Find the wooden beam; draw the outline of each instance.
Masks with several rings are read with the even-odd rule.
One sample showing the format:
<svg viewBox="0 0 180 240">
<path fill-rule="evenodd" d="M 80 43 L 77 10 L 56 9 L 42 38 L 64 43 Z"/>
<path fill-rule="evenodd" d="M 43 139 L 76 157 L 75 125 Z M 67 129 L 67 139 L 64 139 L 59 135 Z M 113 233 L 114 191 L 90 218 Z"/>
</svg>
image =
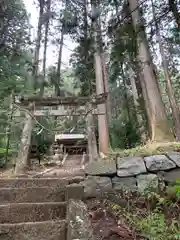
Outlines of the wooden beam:
<svg viewBox="0 0 180 240">
<path fill-rule="evenodd" d="M 85 107 L 84 110 L 80 109 L 81 110 L 75 109 L 74 109 L 75 111 L 68 110 L 64 109 L 52 110 L 53 109 L 49 110 L 35 110 L 33 113 L 32 111 L 32 115 L 36 117 L 43 116 L 55 116 L 59 117 L 68 116 L 83 116 L 87 115 L 86 110 L 85 112 Z M 106 112 L 101 112 L 97 110 L 99 109 L 93 109 L 92 112 L 93 115 L 104 115 L 105 113 Z M 15 112 L 14 113 L 13 117 L 18 117 L 22 116 L 20 111 L 19 110 Z"/>
<path fill-rule="evenodd" d="M 103 93 L 103 94 L 96 95 L 92 97 L 70 97 L 72 96 L 66 97 L 41 97 L 35 96 L 27 97 L 15 98 L 15 103 L 24 106 L 28 106 L 30 102 L 31 103 L 34 103 L 36 107 L 37 106 L 55 106 L 62 105 L 77 106 L 81 106 L 85 105 L 89 102 L 90 102 L 94 105 L 100 104 L 105 102 L 107 98 L 107 93 Z"/>
</svg>

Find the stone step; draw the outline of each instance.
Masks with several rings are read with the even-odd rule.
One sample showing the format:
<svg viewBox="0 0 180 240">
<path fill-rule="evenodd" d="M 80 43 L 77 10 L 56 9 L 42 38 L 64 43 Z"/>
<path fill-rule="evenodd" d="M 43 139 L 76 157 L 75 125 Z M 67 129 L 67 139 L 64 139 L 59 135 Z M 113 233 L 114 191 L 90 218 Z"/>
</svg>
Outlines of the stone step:
<svg viewBox="0 0 180 240">
<path fill-rule="evenodd" d="M 0 188 L 22 188 L 45 187 L 62 187 L 68 184 L 70 180 L 66 179 L 53 178 L 49 178 L 45 177 L 47 178 L 14 178 L 0 179 Z"/>
<path fill-rule="evenodd" d="M 65 188 L 55 187 L 56 188 L 49 187 L 51 188 L 47 187 L 39 188 L 40 187 L 34 188 L 35 187 L 31 188 L 0 188 L 0 204 L 13 203 L 31 203 L 54 202 L 61 202 L 65 201 Z"/>
<path fill-rule="evenodd" d="M 53 220 L 60 220 L 65 219 L 66 215 L 66 203 L 64 202 L 55 203 L 49 202 L 50 203 L 45 202 L 47 203 L 14 203 L 10 204 L 0 205 L 0 223 L 10 223 L 31 222 L 37 222 Z"/>
<path fill-rule="evenodd" d="M 66 222 L 62 220 L 63 221 L 54 221 L 34 222 L 21 223 L 11 224 L 0 224 L 0 239 L 7 240 L 66 240 Z"/>
<path fill-rule="evenodd" d="M 52 176 L 50 177 L 41 175 L 34 178 L 13 178 L 7 179 L 9 178 L 4 179 L 0 179 L 0 188 L 27 188 L 40 187 L 38 188 L 44 187 L 59 188 L 57 187 L 63 188 L 67 185 L 69 184 L 82 182 L 84 178 L 84 172 L 85 171 L 81 170 L 81 174 L 79 175 L 57 178 L 57 176 Z"/>
<path fill-rule="evenodd" d="M 73 178 L 78 176 L 79 177 L 85 177 L 84 169 L 75 168 L 75 169 L 66 168 L 62 169 L 64 168 L 56 170 L 55 170 L 51 172 L 46 173 L 44 176 L 45 177 L 53 177 L 53 175 L 57 177 L 68 178 Z"/>
</svg>

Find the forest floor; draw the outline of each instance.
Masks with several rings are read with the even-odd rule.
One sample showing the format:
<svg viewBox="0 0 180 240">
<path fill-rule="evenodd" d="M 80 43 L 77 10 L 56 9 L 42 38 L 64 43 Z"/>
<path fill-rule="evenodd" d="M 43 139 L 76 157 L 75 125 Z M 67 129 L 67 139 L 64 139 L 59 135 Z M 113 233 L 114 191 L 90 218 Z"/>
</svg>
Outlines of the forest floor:
<svg viewBox="0 0 180 240">
<path fill-rule="evenodd" d="M 48 165 L 47 164 L 42 162 L 40 165 L 37 161 L 38 160 L 35 160 L 31 167 L 26 169 L 23 174 L 20 174 L 21 177 L 41 177 L 39 176 L 48 177 L 62 177 L 60 178 L 67 177 L 84 176 L 84 169 L 81 167 L 79 161 L 82 159 L 76 158 L 78 159 L 73 158 L 72 161 L 70 158 L 65 164 L 63 167 L 58 165 L 57 163 L 52 163 Z M 10 167 L 12 168 L 1 169 L 0 172 L 0 178 L 8 178 L 15 177 L 14 170 L 14 168 Z"/>
<path fill-rule="evenodd" d="M 92 223 L 95 239 L 100 240 L 176 240 L 180 239 L 180 202 L 176 201 L 172 201 L 159 196 L 159 195 L 139 196 L 135 194 L 129 193 L 125 193 L 118 195 L 110 195 L 105 198 L 92 200 L 88 200 L 87 204 L 89 208 L 89 213 L 91 217 Z"/>
</svg>

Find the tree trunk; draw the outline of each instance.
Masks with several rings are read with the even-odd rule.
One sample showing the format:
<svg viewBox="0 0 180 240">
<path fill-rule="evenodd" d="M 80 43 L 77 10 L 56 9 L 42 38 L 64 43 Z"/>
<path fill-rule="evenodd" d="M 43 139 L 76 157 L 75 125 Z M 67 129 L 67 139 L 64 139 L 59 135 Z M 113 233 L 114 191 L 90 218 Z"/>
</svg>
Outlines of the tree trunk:
<svg viewBox="0 0 180 240">
<path fill-rule="evenodd" d="M 38 27 L 36 41 L 35 46 L 34 61 L 32 74 L 34 79 L 34 89 L 38 88 L 37 87 L 38 67 L 39 69 L 39 58 L 40 50 L 42 35 L 42 23 L 44 7 L 44 2 L 42 1 L 40 1 L 39 18 L 38 23 Z"/>
<path fill-rule="evenodd" d="M 173 118 L 175 127 L 176 137 L 177 140 L 180 141 L 180 119 L 178 106 L 174 95 L 174 91 L 172 85 L 172 83 L 168 68 L 168 62 L 167 62 L 162 43 L 159 27 L 158 22 L 157 24 L 155 9 L 153 4 L 153 0 L 151 0 L 152 5 L 153 17 L 155 23 L 156 31 L 157 43 L 158 41 L 161 56 L 162 62 L 162 66 L 164 73 L 165 81 L 166 79 L 167 89 L 168 95 L 172 111 Z"/>
<path fill-rule="evenodd" d="M 170 128 L 170 127 L 165 110 L 165 107 L 161 98 L 159 88 L 157 84 L 157 80 L 154 73 L 152 66 L 151 58 L 148 44 L 145 32 L 142 28 L 141 19 L 138 7 L 138 1 L 136 0 L 127 0 L 129 1 L 129 5 L 132 17 L 133 24 L 137 34 L 137 38 L 139 55 L 138 55 L 141 65 L 141 70 L 143 75 L 144 85 L 146 86 L 149 105 L 150 116 L 151 131 L 152 133 L 151 140 L 156 142 L 173 141 L 174 139 L 173 134 Z"/>
<path fill-rule="evenodd" d="M 67 20 L 66 18 L 67 14 L 66 14 L 68 3 L 69 0 L 66 0 L 65 3 L 65 8 L 64 21 L 62 25 L 61 36 L 60 35 L 59 51 L 58 55 L 57 72 L 57 80 L 56 85 L 57 83 L 56 89 L 55 87 L 56 96 L 60 96 L 60 92 L 61 80 L 61 72 L 62 56 L 62 52 L 64 41 L 64 36 L 67 26 Z"/>
<path fill-rule="evenodd" d="M 17 175 L 24 172 L 25 169 L 27 168 L 28 164 L 29 151 L 31 143 L 31 135 L 33 126 L 33 122 L 32 118 L 30 114 L 26 113 L 25 116 L 26 116 L 26 120 L 24 126 L 21 137 L 21 141 L 19 150 L 18 157 L 16 163 L 15 170 L 15 174 L 17 174 Z"/>
<path fill-rule="evenodd" d="M 106 106 L 104 102 L 103 104 L 99 104 L 98 107 L 99 112 L 103 112 L 106 114 L 102 115 L 98 115 L 98 121 L 99 139 L 99 151 L 105 154 L 109 153 L 108 152 L 109 146 L 109 135 L 108 128 L 106 110 Z M 97 94 L 102 94 L 104 91 L 103 80 L 102 71 L 101 58 L 99 54 L 97 53 L 96 52 L 94 57 L 95 59 L 95 63 L 96 81 L 96 90 Z"/>
<path fill-rule="evenodd" d="M 111 114 L 111 102 L 109 92 L 108 76 L 106 65 L 105 61 L 105 57 L 104 54 L 101 54 L 102 67 L 103 71 L 104 88 L 104 90 L 107 94 L 108 92 L 108 95 L 106 105 L 107 116 L 108 120 L 108 124 L 112 123 L 111 122 L 112 117 Z"/>
<path fill-rule="evenodd" d="M 175 0 L 169 0 L 169 8 L 173 15 L 175 19 L 176 23 L 178 27 L 179 29 L 180 27 L 180 14 L 178 10 L 177 4 Z"/>
<path fill-rule="evenodd" d="M 138 98 L 138 92 L 136 86 L 136 82 L 133 70 L 131 68 L 130 71 L 129 75 L 131 86 L 132 92 L 134 103 L 135 106 L 138 107 L 138 100 L 139 96 Z"/>
<path fill-rule="evenodd" d="M 94 58 L 95 64 L 96 86 L 96 92 L 97 94 L 101 94 L 104 93 L 103 71 L 101 57 L 101 51 L 100 51 L 102 46 L 100 41 L 99 30 L 100 29 L 99 24 L 99 20 L 97 17 L 96 21 L 94 21 L 93 25 L 95 44 L 94 48 L 95 48 Z M 98 122 L 99 140 L 99 151 L 105 154 L 109 153 L 108 152 L 109 146 L 109 132 L 107 118 L 106 108 L 106 104 L 104 102 L 103 104 L 99 104 L 98 107 L 99 112 L 103 112 L 106 114 L 102 115 L 98 115 Z M 91 3 L 92 8 L 92 12 L 94 12 L 97 6 L 96 0 L 92 0 Z"/>
<path fill-rule="evenodd" d="M 88 141 L 88 145 L 89 161 L 97 160 L 98 158 L 97 141 L 96 142 L 95 128 L 94 121 L 95 121 L 94 117 L 90 112 L 87 117 L 87 129 Z M 88 23 L 87 6 L 87 0 L 84 0 L 83 12 L 84 24 L 84 39 L 86 46 L 85 44 L 85 49 L 89 48 L 88 47 Z M 86 51 L 85 54 L 85 64 L 89 65 L 88 64 L 88 51 Z M 91 94 L 91 86 L 92 82 L 93 81 L 89 80 L 89 97 Z M 91 104 L 89 104 L 89 111 L 92 107 Z"/>
<path fill-rule="evenodd" d="M 60 92 L 61 76 L 61 69 L 62 57 L 62 53 L 64 38 L 64 27 L 62 27 L 61 35 L 60 39 L 59 50 L 58 56 L 57 71 L 57 83 L 56 81 L 57 86 L 55 88 L 56 96 L 60 96 Z"/>
<path fill-rule="evenodd" d="M 51 7 L 51 0 L 48 0 L 47 3 L 47 10 L 46 12 L 48 16 L 45 26 L 45 31 L 44 42 L 44 46 L 43 61 L 43 78 L 42 85 L 40 89 L 40 96 L 43 96 L 44 92 L 44 86 L 46 74 L 46 63 L 47 47 L 48 40 L 49 26 L 49 15 Z"/>
</svg>

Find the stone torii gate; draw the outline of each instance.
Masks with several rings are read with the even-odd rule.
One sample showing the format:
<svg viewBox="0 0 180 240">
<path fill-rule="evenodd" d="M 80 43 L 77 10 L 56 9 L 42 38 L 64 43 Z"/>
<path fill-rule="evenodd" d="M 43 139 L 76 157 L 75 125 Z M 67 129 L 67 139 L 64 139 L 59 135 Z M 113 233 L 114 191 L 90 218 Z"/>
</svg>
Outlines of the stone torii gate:
<svg viewBox="0 0 180 240">
<path fill-rule="evenodd" d="M 89 161 L 92 161 L 98 158 L 94 127 L 93 119 L 93 115 L 105 115 L 106 112 L 100 110 L 99 105 L 104 104 L 107 99 L 107 93 L 103 93 L 98 95 L 94 95 L 90 97 L 40 97 L 36 96 L 26 97 L 22 97 L 14 102 L 21 108 L 28 109 L 29 105 L 32 108 L 28 110 L 32 114 L 32 118 L 37 118 L 41 116 L 53 116 L 57 117 L 70 116 L 85 116 L 87 124 L 87 129 L 88 149 Z M 61 108 L 56 110 L 49 108 L 57 106 L 61 106 Z M 19 111 L 15 113 L 15 116 L 21 116 Z M 49 110 L 39 109 L 42 107 L 48 107 Z M 107 145 L 105 146 L 101 146 L 107 153 L 108 149 L 105 149 Z M 101 144 L 103 142 L 101 138 Z M 100 148 L 101 153 L 102 152 Z"/>
</svg>

